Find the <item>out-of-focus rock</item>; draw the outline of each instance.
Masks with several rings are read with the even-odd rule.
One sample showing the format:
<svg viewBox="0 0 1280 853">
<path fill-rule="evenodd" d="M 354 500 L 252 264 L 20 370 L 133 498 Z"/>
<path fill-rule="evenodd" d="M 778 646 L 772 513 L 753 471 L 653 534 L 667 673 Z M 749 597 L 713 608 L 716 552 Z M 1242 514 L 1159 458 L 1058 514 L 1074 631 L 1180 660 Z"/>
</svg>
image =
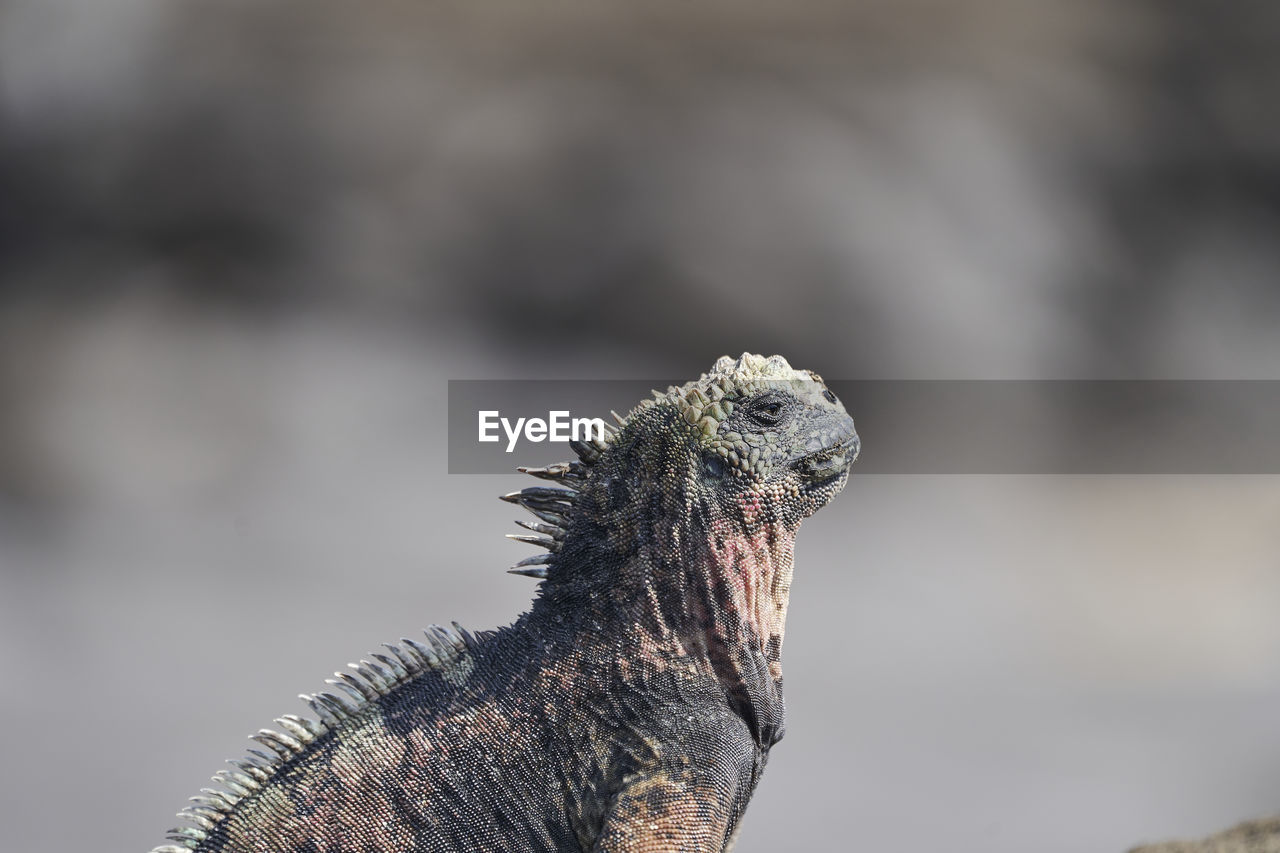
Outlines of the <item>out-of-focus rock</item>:
<svg viewBox="0 0 1280 853">
<path fill-rule="evenodd" d="M 1280 853 L 1280 817 L 1242 823 L 1230 829 L 1198 841 L 1172 841 L 1140 846 L 1132 849 L 1129 853 Z"/>
</svg>

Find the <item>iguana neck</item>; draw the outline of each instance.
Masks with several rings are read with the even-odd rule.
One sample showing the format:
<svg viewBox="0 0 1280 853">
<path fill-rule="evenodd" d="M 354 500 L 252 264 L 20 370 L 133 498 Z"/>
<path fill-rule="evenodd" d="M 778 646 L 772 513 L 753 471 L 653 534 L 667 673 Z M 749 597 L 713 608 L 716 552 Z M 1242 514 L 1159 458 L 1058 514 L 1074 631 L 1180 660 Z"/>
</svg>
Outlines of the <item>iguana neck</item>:
<svg viewBox="0 0 1280 853">
<path fill-rule="evenodd" d="M 566 548 L 565 559 L 590 563 L 593 570 L 578 574 L 571 585 L 550 584 L 539 602 L 547 612 L 595 628 L 613 644 L 620 635 L 636 645 L 631 653 L 661 669 L 674 668 L 697 671 L 718 681 L 734 706 L 766 747 L 781 737 L 783 722 L 781 652 L 792 573 L 795 525 L 778 520 L 758 493 L 744 489 L 728 506 L 678 500 L 677 512 L 651 513 L 649 519 L 632 525 L 633 536 L 624 542 L 614 537 Z"/>
</svg>

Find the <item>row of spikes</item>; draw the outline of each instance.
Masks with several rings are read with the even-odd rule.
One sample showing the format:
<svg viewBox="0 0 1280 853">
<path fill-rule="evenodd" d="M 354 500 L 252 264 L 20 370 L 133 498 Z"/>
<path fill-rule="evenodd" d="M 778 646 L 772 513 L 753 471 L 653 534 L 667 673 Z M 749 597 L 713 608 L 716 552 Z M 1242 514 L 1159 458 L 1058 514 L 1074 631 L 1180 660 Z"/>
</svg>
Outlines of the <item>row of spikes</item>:
<svg viewBox="0 0 1280 853">
<path fill-rule="evenodd" d="M 521 505 L 540 520 L 533 522 L 515 520 L 517 525 L 538 535 L 520 534 L 507 534 L 507 538 L 547 549 L 548 553 L 523 559 L 509 569 L 509 573 L 545 580 L 553 555 L 559 552 L 563 543 L 577 495 L 589 478 L 592 468 L 619 431 L 606 425 L 606 434 L 603 439 L 595 439 L 586 442 L 574 440 L 568 443 L 580 459 L 541 467 L 518 467 L 519 471 L 544 480 L 552 481 L 565 488 L 532 487 L 500 496 L 502 500 Z M 616 412 L 610 413 L 621 428 L 627 420 Z"/>
<path fill-rule="evenodd" d="M 155 848 L 150 853 L 188 853 L 206 840 L 215 826 L 245 798 L 263 790 L 277 770 L 327 732 L 337 729 L 364 709 L 369 703 L 423 672 L 449 665 L 466 647 L 466 633 L 454 622 L 454 632 L 434 625 L 425 630 L 428 644 L 402 637 L 399 645 L 383 644 L 390 654 L 372 653 L 369 659 L 347 665 L 355 672 L 336 672 L 334 678 L 325 680 L 337 691 L 299 695 L 317 715 L 319 722 L 291 714 L 275 719 L 281 730 L 263 729 L 251 737 L 270 751 L 251 749 L 246 757 L 227 761 L 233 769 L 219 771 L 212 779 L 222 788 L 203 788 L 177 816 L 188 825 L 171 829 L 165 837 L 181 846 L 166 845 Z"/>
<path fill-rule="evenodd" d="M 560 551 L 577 494 L 590 476 L 591 469 L 628 421 L 615 411 L 610 411 L 619 428 L 606 425 L 604 440 L 594 439 L 588 442 L 573 440 L 569 442 L 580 461 L 565 462 L 543 467 L 519 467 L 518 470 L 538 478 L 552 481 L 566 488 L 554 489 L 533 487 L 500 496 L 502 500 L 522 505 L 541 521 L 535 523 L 516 520 L 516 524 L 538 535 L 507 534 L 507 538 L 545 548 L 549 552 L 523 559 L 510 568 L 507 572 L 545 580 L 554 555 Z M 725 412 L 721 407 L 726 394 L 720 385 L 713 383 L 705 390 L 695 387 L 686 392 L 680 387 L 672 385 L 665 391 L 651 390 L 652 397 L 641 401 L 636 410 L 647 409 L 659 404 L 675 401 L 686 421 L 702 427 L 704 432 L 714 431 L 715 421 L 703 416 L 706 411 L 712 411 L 717 419 L 723 419 Z"/>
</svg>

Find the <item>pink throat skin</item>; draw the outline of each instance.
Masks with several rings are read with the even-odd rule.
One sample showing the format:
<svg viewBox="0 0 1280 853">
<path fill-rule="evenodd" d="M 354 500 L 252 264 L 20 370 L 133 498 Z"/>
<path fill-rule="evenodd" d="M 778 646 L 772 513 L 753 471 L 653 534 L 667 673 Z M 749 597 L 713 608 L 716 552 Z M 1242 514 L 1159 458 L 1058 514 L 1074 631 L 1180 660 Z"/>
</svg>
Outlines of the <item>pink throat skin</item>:
<svg viewBox="0 0 1280 853">
<path fill-rule="evenodd" d="M 736 615 L 739 619 L 729 620 L 725 628 L 737 631 L 720 639 L 732 648 L 755 640 L 775 682 L 782 678 L 780 661 L 794 562 L 795 526 L 776 522 L 759 523 L 760 497 L 749 493 L 738 504 L 743 517 L 740 523 L 719 519 L 711 528 L 715 535 L 706 564 L 708 579 L 722 613 Z M 716 624 L 724 624 L 725 620 L 716 620 Z"/>
<path fill-rule="evenodd" d="M 715 678 L 729 690 L 780 699 L 782 673 L 780 661 L 793 568 L 796 523 L 759 520 L 773 514 L 764 511 L 762 495 L 748 491 L 726 515 L 711 520 L 700 534 L 668 528 L 662 531 L 656 551 L 684 555 L 675 565 L 640 559 L 662 576 L 640 586 L 642 657 L 655 662 L 684 660 L 690 669 Z"/>
</svg>

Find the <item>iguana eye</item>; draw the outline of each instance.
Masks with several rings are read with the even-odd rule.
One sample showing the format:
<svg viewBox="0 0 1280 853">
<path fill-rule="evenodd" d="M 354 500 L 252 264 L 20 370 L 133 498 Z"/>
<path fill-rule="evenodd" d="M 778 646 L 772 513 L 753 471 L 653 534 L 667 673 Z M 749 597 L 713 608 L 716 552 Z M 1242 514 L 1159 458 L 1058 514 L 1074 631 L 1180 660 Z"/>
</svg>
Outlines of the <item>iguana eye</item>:
<svg viewBox="0 0 1280 853">
<path fill-rule="evenodd" d="M 779 422 L 784 408 L 782 401 L 774 399 L 766 399 L 757 404 L 750 412 L 750 416 L 756 421 L 766 425 L 773 425 Z"/>
</svg>

